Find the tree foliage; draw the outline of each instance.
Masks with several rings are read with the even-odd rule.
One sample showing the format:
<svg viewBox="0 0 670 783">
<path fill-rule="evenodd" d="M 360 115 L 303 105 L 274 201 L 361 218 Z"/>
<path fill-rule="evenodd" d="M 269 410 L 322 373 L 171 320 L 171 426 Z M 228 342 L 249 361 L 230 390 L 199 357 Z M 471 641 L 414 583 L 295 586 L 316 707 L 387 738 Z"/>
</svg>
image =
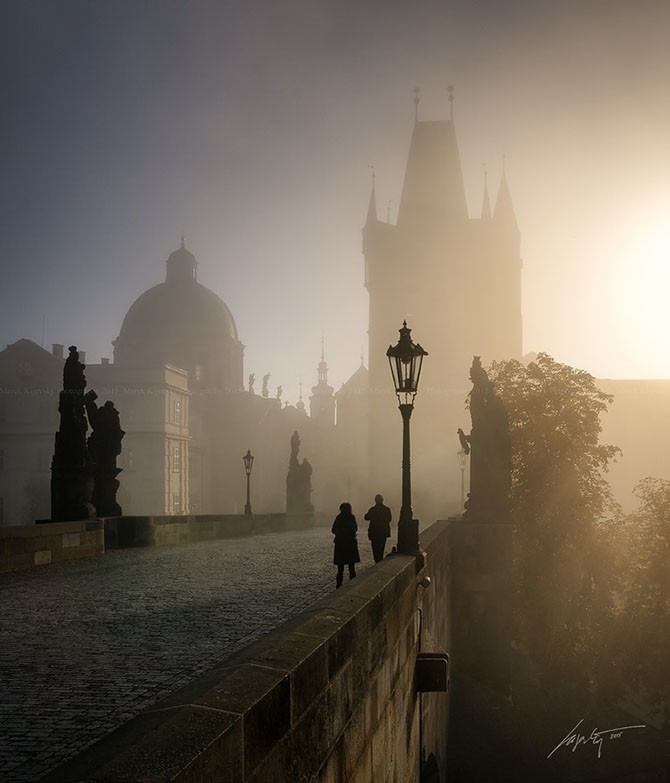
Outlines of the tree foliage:
<svg viewBox="0 0 670 783">
<path fill-rule="evenodd" d="M 584 670 L 592 663 L 601 630 L 605 628 L 612 613 L 608 542 L 603 522 L 615 505 L 604 474 L 619 449 L 600 443 L 600 416 L 606 411 L 613 398 L 599 390 L 591 374 L 559 363 L 546 354 L 538 354 L 537 359 L 526 366 L 515 360 L 492 364 L 489 374 L 497 392 L 507 406 L 512 444 L 512 475 L 511 508 L 515 534 L 516 616 L 516 638 L 534 658 L 551 666 Z"/>
<path fill-rule="evenodd" d="M 616 637 L 613 644 L 616 655 L 616 663 L 620 678 L 627 686 L 643 692 L 650 702 L 658 704 L 670 704 L 670 680 L 668 676 L 668 643 L 670 632 L 670 481 L 656 478 L 645 478 L 634 488 L 641 505 L 635 512 L 620 521 L 617 532 L 619 551 L 618 564 L 622 577 L 617 605 Z"/>
</svg>

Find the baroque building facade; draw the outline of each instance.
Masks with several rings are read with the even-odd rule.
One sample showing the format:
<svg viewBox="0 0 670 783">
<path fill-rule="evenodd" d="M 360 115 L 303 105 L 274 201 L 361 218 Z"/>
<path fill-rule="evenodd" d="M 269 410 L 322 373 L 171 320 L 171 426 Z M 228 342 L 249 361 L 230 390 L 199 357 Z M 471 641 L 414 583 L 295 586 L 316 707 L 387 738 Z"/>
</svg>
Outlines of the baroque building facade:
<svg viewBox="0 0 670 783">
<path fill-rule="evenodd" d="M 220 297 L 197 281 L 197 259 L 182 245 L 167 258 L 165 280 L 141 294 L 130 307 L 113 342 L 114 357 L 85 367 L 87 386 L 96 390 L 101 405 L 110 398 L 117 408 L 125 435 L 117 465 L 122 469 L 118 499 L 126 515 L 162 515 L 242 513 L 245 499 L 245 476 L 241 458 L 249 447 L 256 456 L 252 478 L 252 509 L 277 513 L 286 509 L 285 484 L 292 432 L 299 430 L 302 443 L 300 458 L 307 457 L 313 467 L 313 502 L 318 510 L 334 509 L 355 487 L 364 467 L 347 460 L 345 424 L 363 431 L 360 412 L 346 407 L 347 390 L 340 390 L 344 412 L 336 426 L 336 396 L 327 379 L 327 364 L 323 353 L 316 369 L 317 382 L 310 398 L 310 416 L 302 402 L 293 407 L 243 387 L 243 348 L 232 313 Z M 59 426 L 58 399 L 64 367 L 63 345 L 54 345 L 51 352 L 23 338 L 0 353 L 0 525 L 27 524 L 50 515 L 50 472 L 55 433 Z M 81 335 L 72 341 L 81 347 Z M 85 351 L 79 356 L 86 365 Z"/>
</svg>

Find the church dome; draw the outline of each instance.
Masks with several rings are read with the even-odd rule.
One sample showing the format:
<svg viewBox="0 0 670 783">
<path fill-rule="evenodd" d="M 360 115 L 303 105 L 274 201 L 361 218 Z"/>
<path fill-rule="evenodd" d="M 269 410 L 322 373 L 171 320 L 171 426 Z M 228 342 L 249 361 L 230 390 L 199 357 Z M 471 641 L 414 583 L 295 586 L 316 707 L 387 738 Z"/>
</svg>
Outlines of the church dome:
<svg viewBox="0 0 670 783">
<path fill-rule="evenodd" d="M 236 325 L 232 313 L 226 305 L 214 292 L 196 281 L 197 260 L 187 249 L 183 245 L 168 256 L 166 281 L 151 288 L 140 295 L 130 307 L 123 321 L 119 335 L 114 342 L 114 364 L 134 365 L 164 363 L 189 370 L 192 381 L 205 381 L 210 385 L 239 389 L 242 385 L 242 345 L 239 341 Z"/>
</svg>

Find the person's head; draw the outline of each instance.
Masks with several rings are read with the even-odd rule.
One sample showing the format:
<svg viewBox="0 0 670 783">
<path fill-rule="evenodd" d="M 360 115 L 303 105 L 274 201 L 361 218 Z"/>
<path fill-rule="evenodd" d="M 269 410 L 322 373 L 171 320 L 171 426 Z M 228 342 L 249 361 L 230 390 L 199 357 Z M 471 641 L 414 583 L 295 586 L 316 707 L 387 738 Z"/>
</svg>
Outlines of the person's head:
<svg viewBox="0 0 670 783">
<path fill-rule="evenodd" d="M 377 494 L 376 496 L 375 494 L 375 503 L 378 504 L 382 504 L 384 499 L 382 495 L 381 494 Z"/>
<path fill-rule="evenodd" d="M 344 502 L 340 504 L 339 509 L 340 507 L 340 512 L 347 514 L 351 514 L 352 509 L 351 504 L 347 502 Z"/>
</svg>

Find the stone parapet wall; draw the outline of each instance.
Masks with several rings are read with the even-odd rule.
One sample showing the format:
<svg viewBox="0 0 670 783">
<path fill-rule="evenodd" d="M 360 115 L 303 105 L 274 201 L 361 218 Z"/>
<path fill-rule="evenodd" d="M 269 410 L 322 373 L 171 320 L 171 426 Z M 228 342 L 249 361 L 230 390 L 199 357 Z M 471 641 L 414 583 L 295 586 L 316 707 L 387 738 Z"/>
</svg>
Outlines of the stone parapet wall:
<svg viewBox="0 0 670 783">
<path fill-rule="evenodd" d="M 312 528 L 315 523 L 315 514 L 293 514 L 275 513 L 277 514 L 239 515 L 129 516 L 104 519 L 105 531 L 105 545 L 107 549 L 143 546 L 158 546 L 184 544 L 200 541 Z"/>
<path fill-rule="evenodd" d="M 103 554 L 105 550 L 104 524 L 102 520 L 89 520 L 32 525 L 0 527 L 0 573 L 28 569 L 40 565 Z"/>
<path fill-rule="evenodd" d="M 130 721 L 77 758 L 54 771 L 44 781 L 65 783 L 82 780 L 172 782 L 285 783 L 289 781 L 318 781 L 322 783 L 419 782 L 421 773 L 444 775 L 447 738 L 448 693 L 417 694 L 413 685 L 417 653 L 448 650 L 450 570 L 447 524 L 438 522 L 421 535 L 427 558 L 421 570 L 415 557 L 391 556 L 190 684 Z M 428 588 L 418 584 L 426 575 L 432 579 Z"/>
<path fill-rule="evenodd" d="M 35 525 L 0 527 L 0 572 L 28 569 L 39 565 L 102 554 L 107 550 L 132 547 L 177 545 L 209 540 L 308 529 L 330 523 L 326 515 L 317 513 L 297 514 L 275 513 L 274 514 L 238 515 L 130 516 L 58 523 L 41 520 Z"/>
</svg>

